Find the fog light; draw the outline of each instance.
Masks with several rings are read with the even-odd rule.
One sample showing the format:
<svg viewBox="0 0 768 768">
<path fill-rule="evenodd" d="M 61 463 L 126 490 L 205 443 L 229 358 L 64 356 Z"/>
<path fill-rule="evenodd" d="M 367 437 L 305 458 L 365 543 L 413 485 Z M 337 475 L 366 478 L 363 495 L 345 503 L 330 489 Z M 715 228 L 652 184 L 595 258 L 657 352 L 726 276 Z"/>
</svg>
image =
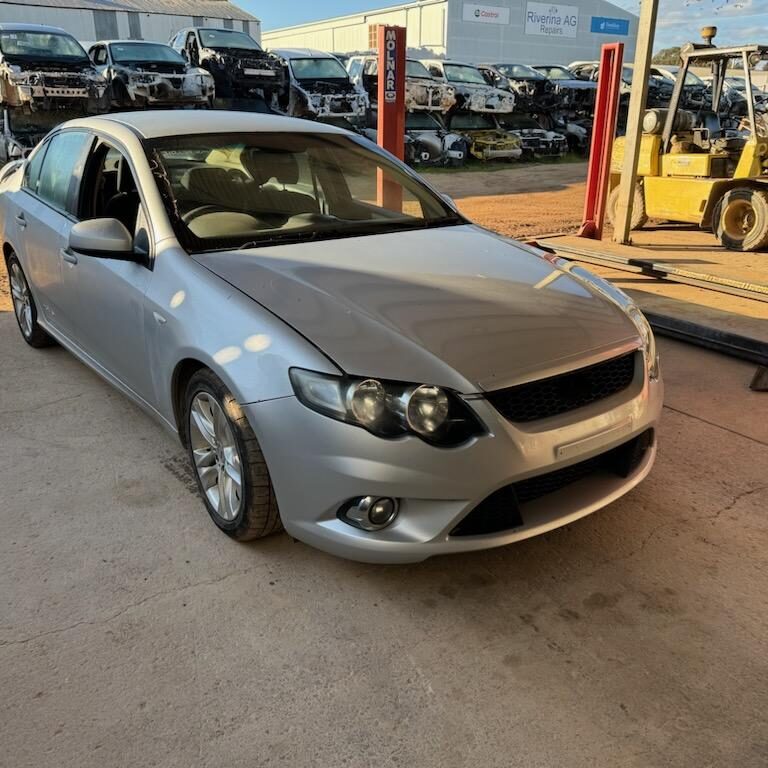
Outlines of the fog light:
<svg viewBox="0 0 768 768">
<path fill-rule="evenodd" d="M 398 515 L 398 504 L 397 500 L 387 497 L 366 496 L 351 501 L 340 510 L 339 516 L 346 522 L 367 531 L 381 530 L 391 524 Z"/>
</svg>

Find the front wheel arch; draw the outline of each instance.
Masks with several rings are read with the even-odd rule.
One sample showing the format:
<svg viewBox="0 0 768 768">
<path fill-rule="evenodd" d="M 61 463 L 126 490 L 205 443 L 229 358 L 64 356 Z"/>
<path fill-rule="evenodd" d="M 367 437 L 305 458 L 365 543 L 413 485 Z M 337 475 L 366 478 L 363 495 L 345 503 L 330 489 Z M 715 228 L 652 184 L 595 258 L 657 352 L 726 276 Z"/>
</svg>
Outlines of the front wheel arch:
<svg viewBox="0 0 768 768">
<path fill-rule="evenodd" d="M 185 414 L 185 401 L 187 385 L 196 372 L 209 367 L 199 359 L 189 357 L 182 360 L 175 366 L 171 379 L 171 399 L 174 420 L 182 446 L 187 447 L 188 441 Z"/>
</svg>

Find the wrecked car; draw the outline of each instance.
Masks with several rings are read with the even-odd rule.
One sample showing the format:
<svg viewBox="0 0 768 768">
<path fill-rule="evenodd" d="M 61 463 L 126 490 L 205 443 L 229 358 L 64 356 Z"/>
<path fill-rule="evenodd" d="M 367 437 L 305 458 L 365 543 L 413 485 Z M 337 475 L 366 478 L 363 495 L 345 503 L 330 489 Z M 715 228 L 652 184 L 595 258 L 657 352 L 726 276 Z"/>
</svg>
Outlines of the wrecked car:
<svg viewBox="0 0 768 768">
<path fill-rule="evenodd" d="M 0 111 L 0 125 L 2 133 L 2 139 L 0 143 L 0 167 L 10 161 L 24 158 L 51 131 L 63 121 L 82 117 L 82 111 L 77 108 L 50 110 L 37 110 L 33 111 L 3 107 Z"/>
<path fill-rule="evenodd" d="M 167 107 L 189 105 L 212 106 L 214 97 L 214 81 L 210 73 L 199 67 L 193 67 L 174 49 L 164 44 L 129 40 L 95 42 L 89 50 L 89 56 L 95 67 L 109 83 L 112 105 L 119 108 Z"/>
<path fill-rule="evenodd" d="M 650 73 L 648 79 L 648 87 L 646 105 L 649 108 L 666 106 L 670 101 L 674 87 L 674 82 L 666 77 L 656 74 Z M 599 73 L 599 62 L 574 62 L 569 65 L 569 69 L 577 78 L 596 83 Z M 624 64 L 622 68 L 621 81 L 619 92 L 622 103 L 626 104 L 631 94 L 634 74 L 633 64 Z"/>
<path fill-rule="evenodd" d="M 516 112 L 505 115 L 500 115 L 497 119 L 499 127 L 520 137 L 523 150 L 523 157 L 542 158 L 561 158 L 568 154 L 569 148 L 568 139 L 562 134 L 552 130 L 546 130 L 530 115 Z"/>
<path fill-rule="evenodd" d="M 405 114 L 405 161 L 413 167 L 438 166 L 460 167 L 465 164 L 469 150 L 467 137 L 448 131 L 437 115 L 427 112 L 410 112 Z M 377 122 L 378 114 L 375 108 L 369 112 L 367 127 L 363 133 L 368 138 L 375 143 L 377 142 Z"/>
<path fill-rule="evenodd" d="M 368 96 L 361 86 L 355 85 L 338 59 L 331 54 L 311 49 L 279 49 L 271 51 L 283 64 L 287 72 L 288 90 L 278 99 L 281 110 L 290 116 L 321 120 L 332 117 L 343 117 L 355 124 L 363 121 L 369 105 Z"/>
<path fill-rule="evenodd" d="M 510 91 L 501 89 L 488 84 L 481 71 L 475 66 L 460 62 L 441 60 L 426 60 L 422 62 L 434 78 L 451 86 L 455 89 L 456 104 L 453 111 L 462 110 L 481 113 L 507 113 L 513 111 L 515 104 L 515 97 Z"/>
<path fill-rule="evenodd" d="M 407 112 L 423 111 L 448 112 L 456 103 L 455 90 L 453 86 L 435 79 L 426 67 L 419 60 L 408 58 L 406 61 L 405 108 Z M 375 102 L 378 97 L 378 57 L 374 54 L 351 56 L 347 67 L 352 80 L 366 90 L 371 101 Z"/>
<path fill-rule="evenodd" d="M 520 159 L 523 154 L 523 147 L 521 138 L 501 128 L 494 115 L 485 113 L 461 112 L 456 112 L 448 117 L 447 126 L 450 131 L 466 138 L 469 148 L 469 153 L 478 160 L 485 161 L 496 159 L 515 160 Z"/>
<path fill-rule="evenodd" d="M 515 94 L 517 109 L 528 111 L 535 111 L 539 109 L 548 109 L 554 105 L 554 85 L 545 75 L 529 66 L 521 64 L 497 63 L 495 64 L 479 64 L 478 68 L 484 76 L 488 84 L 507 90 L 511 90 Z"/>
<path fill-rule="evenodd" d="M 552 84 L 553 92 L 556 98 L 558 107 L 576 113 L 592 114 L 594 107 L 597 87 L 596 82 L 576 77 L 568 68 L 560 65 L 533 65 L 533 69 L 543 74 Z"/>
<path fill-rule="evenodd" d="M 686 74 L 681 97 L 681 107 L 688 109 L 700 109 L 704 107 L 707 102 L 707 87 L 705 82 L 693 72 L 689 71 Z M 651 67 L 651 74 L 657 76 L 665 78 L 673 84 L 676 82 L 680 70 L 680 66 L 668 65 L 655 65 Z"/>
<path fill-rule="evenodd" d="M 748 112 L 747 83 L 743 77 L 731 76 L 726 76 L 723 81 L 720 108 L 721 115 L 731 115 L 737 117 L 746 116 Z M 765 112 L 768 108 L 768 94 L 753 83 L 751 87 L 753 97 L 752 99 L 756 112 Z M 712 76 L 708 75 L 702 79 L 707 90 L 706 101 L 711 103 Z"/>
<path fill-rule="evenodd" d="M 107 83 L 92 64 L 85 51 L 76 39 L 60 28 L 33 24 L 14 24 L 2 23 L 0 27 L 0 106 L 30 111 L 78 108 L 82 113 L 100 113 L 110 108 Z"/>
<path fill-rule="evenodd" d="M 244 32 L 217 28 L 191 27 L 179 31 L 170 43 L 172 48 L 182 54 L 192 67 L 201 67 L 209 72 L 214 79 L 216 98 L 226 99 L 251 98 L 261 99 L 271 108 L 277 106 L 279 97 L 283 95 L 286 87 L 284 66 L 277 57 L 267 52 L 249 35 Z"/>
</svg>

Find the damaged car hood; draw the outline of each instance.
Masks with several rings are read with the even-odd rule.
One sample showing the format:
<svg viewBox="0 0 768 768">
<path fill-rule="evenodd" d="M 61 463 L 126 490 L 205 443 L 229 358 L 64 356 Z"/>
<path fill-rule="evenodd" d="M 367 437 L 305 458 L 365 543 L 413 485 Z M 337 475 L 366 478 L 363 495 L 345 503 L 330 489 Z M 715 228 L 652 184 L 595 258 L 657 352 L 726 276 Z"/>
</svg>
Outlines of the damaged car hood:
<svg viewBox="0 0 768 768">
<path fill-rule="evenodd" d="M 418 380 L 467 392 L 496 389 L 583 358 L 585 354 L 607 352 L 639 338 L 635 326 L 618 306 L 530 249 L 469 224 L 442 228 L 194 255 L 194 259 L 259 303 L 311 341 L 348 374 L 407 381 Z"/>
</svg>

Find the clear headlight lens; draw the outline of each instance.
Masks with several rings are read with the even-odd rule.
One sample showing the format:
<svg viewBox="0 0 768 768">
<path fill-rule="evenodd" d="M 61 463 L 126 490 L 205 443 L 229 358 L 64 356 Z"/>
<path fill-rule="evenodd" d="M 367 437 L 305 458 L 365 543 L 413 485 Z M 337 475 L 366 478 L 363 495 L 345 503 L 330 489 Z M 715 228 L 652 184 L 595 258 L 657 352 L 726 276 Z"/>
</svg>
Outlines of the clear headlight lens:
<svg viewBox="0 0 768 768">
<path fill-rule="evenodd" d="M 635 304 L 631 304 L 625 308 L 627 313 L 637 327 L 643 341 L 644 351 L 645 358 L 650 379 L 657 379 L 659 375 L 659 361 L 653 332 L 649 323 L 639 308 Z"/>
<path fill-rule="evenodd" d="M 347 390 L 346 397 L 347 408 L 352 415 L 360 424 L 368 426 L 373 425 L 380 421 L 386 407 L 386 393 L 381 383 L 376 380 L 368 379 L 351 385 Z"/>
<path fill-rule="evenodd" d="M 414 431 L 422 435 L 431 435 L 437 432 L 444 424 L 449 412 L 449 402 L 446 393 L 437 386 L 421 385 L 408 395 L 406 409 L 406 416 L 408 424 Z"/>
<path fill-rule="evenodd" d="M 458 445 L 486 431 L 477 416 L 457 394 L 432 385 L 423 385 L 330 375 L 294 368 L 290 372 L 290 379 L 298 399 L 307 407 L 332 418 L 361 427 L 380 437 L 391 438 L 412 434 L 431 444 L 446 447 Z"/>
</svg>

